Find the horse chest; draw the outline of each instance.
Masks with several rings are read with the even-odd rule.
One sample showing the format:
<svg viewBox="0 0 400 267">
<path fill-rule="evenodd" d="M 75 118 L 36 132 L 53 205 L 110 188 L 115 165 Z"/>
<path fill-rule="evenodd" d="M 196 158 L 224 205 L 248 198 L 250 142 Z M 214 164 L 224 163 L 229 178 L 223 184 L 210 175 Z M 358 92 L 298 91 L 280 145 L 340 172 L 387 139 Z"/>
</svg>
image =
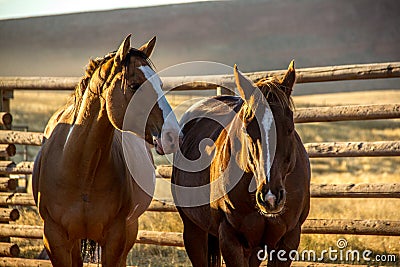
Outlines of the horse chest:
<svg viewBox="0 0 400 267">
<path fill-rule="evenodd" d="M 231 227 L 245 239 L 242 240 L 246 240 L 246 246 L 254 247 L 266 245 L 266 244 L 270 247 L 275 247 L 287 230 L 287 226 L 282 220 L 279 216 L 272 218 L 268 218 L 262 215 L 257 212 L 253 212 L 245 214 L 243 214 L 236 212 L 226 213 L 226 219 Z"/>
<path fill-rule="evenodd" d="M 79 172 L 74 172 L 69 168 L 65 167 L 61 169 L 56 177 L 50 182 L 46 184 L 46 195 L 42 196 L 40 202 L 42 216 L 46 217 L 48 216 L 54 221 L 61 225 L 70 235 L 79 238 L 90 236 L 96 239 L 100 238 L 103 234 L 104 228 L 112 222 L 120 213 L 125 201 L 129 201 L 127 191 L 131 188 L 127 182 L 124 186 L 120 186 L 124 180 L 113 167 L 103 168 L 104 164 L 99 164 L 95 171 L 88 172 L 81 169 Z"/>
</svg>

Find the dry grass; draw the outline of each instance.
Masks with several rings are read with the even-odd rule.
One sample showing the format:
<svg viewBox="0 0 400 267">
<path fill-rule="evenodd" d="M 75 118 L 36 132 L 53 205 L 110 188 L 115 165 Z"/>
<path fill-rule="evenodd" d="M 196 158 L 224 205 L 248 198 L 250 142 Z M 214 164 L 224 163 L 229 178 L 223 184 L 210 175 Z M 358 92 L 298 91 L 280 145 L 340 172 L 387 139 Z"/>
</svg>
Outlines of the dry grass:
<svg viewBox="0 0 400 267">
<path fill-rule="evenodd" d="M 395 182 L 400 183 L 400 176 L 399 172 L 400 158 L 348 158 L 326 159 L 312 159 L 312 183 L 378 183 Z M 400 120 L 389 120 L 385 121 L 373 121 L 301 124 L 296 126 L 304 142 L 341 141 L 362 141 L 399 140 L 400 134 Z M 400 199 L 313 199 L 309 218 L 375 219 L 400 220 L 398 210 Z M 56 93 L 50 94 L 34 92 L 23 92 L 17 91 L 11 105 L 15 125 L 28 125 L 30 131 L 42 131 L 52 112 L 64 103 L 68 95 L 64 93 Z M 345 93 L 294 97 L 296 107 L 381 103 L 400 103 L 400 91 L 378 91 L 350 93 Z M 129 263 L 141 266 L 186 266 L 190 265 L 183 249 L 161 247 L 146 245 L 136 245 L 130 254 Z M 372 250 L 376 253 L 395 253 L 397 257 L 399 266 L 400 237 L 352 236 L 345 236 L 351 248 L 368 249 Z M 146 213 L 140 220 L 140 229 L 160 231 L 182 231 L 182 224 L 177 214 Z M 303 235 L 301 242 L 300 249 L 313 249 L 319 252 L 330 247 L 336 248 L 336 239 L 343 236 L 329 235 Z M 183 103 L 177 109 L 180 113 L 193 102 L 194 95 L 177 94 L 168 97 L 172 106 Z M 40 249 L 40 241 L 34 241 L 16 240 L 20 243 L 24 257 L 33 257 Z M 19 223 L 28 224 L 35 224 L 40 223 L 35 212 L 24 208 Z M 157 157 L 155 161 L 165 163 L 165 159 Z M 35 150 L 30 150 L 30 157 L 34 156 Z"/>
</svg>

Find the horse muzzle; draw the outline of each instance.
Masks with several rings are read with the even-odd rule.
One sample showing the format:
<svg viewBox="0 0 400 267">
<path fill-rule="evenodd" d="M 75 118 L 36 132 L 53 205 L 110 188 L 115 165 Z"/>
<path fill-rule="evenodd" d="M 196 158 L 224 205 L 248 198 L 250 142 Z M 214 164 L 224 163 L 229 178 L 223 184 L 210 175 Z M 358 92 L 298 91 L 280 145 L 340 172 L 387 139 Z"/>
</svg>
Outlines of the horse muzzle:
<svg viewBox="0 0 400 267">
<path fill-rule="evenodd" d="M 257 205 L 261 212 L 265 215 L 270 215 L 272 216 L 281 213 L 285 205 L 286 199 L 286 193 L 284 189 L 280 189 L 275 193 L 269 189 L 266 193 L 265 191 L 267 190 L 261 189 L 256 191 L 256 199 Z"/>
<path fill-rule="evenodd" d="M 156 152 L 161 155 L 173 153 L 177 151 L 178 150 L 181 143 L 182 139 L 179 133 L 175 129 L 171 130 L 166 129 L 165 131 L 164 128 L 161 134 L 161 137 L 157 138 L 155 138 L 154 143 L 153 141 L 155 148 Z"/>
</svg>

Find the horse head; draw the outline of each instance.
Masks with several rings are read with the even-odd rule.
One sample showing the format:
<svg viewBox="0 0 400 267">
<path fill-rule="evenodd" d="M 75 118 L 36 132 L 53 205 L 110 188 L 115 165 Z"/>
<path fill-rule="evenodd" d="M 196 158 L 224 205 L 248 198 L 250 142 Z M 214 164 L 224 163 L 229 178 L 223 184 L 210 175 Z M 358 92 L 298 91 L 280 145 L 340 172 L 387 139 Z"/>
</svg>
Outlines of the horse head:
<svg viewBox="0 0 400 267">
<path fill-rule="evenodd" d="M 283 79 L 271 78 L 262 79 L 255 84 L 255 86 L 238 71 L 236 65 L 234 71 L 236 84 L 241 97 L 244 102 L 238 114 L 240 126 L 241 130 L 237 132 L 237 139 L 240 140 L 239 152 L 236 157 L 238 165 L 248 174 L 250 173 L 253 178 L 249 186 L 249 191 L 255 194 L 255 203 L 261 214 L 268 216 L 273 216 L 282 212 L 284 208 L 286 200 L 285 179 L 292 171 L 295 165 L 296 157 L 295 158 L 296 141 L 292 108 L 291 92 L 295 81 L 295 74 L 294 63 L 292 61 Z"/>
<path fill-rule="evenodd" d="M 130 131 L 141 137 L 147 142 L 156 146 L 156 150 L 159 154 L 170 153 L 174 152 L 178 147 L 179 132 L 180 130 L 174 114 L 162 91 L 162 83 L 160 79 L 153 69 L 152 64 L 149 59 L 155 45 L 156 38 L 154 37 L 144 45 L 137 49 L 130 47 L 130 35 L 128 35 L 121 44 L 116 52 L 111 53 L 99 62 L 92 61 L 93 67 L 90 75 L 90 65 L 87 71 L 87 76 L 91 76 L 91 80 L 83 79 L 84 87 L 95 88 L 96 93 L 100 95 L 102 100 L 106 102 L 106 111 L 110 122 L 117 129 L 121 129 Z M 97 82 L 96 86 L 88 86 L 93 82 Z"/>
</svg>

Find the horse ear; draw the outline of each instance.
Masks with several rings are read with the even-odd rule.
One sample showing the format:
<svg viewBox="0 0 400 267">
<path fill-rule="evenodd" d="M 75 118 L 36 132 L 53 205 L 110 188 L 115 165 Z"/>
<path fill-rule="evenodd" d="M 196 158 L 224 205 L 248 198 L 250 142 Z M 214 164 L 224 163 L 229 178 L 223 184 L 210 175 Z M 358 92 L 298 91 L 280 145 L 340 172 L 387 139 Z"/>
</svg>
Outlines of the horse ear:
<svg viewBox="0 0 400 267">
<path fill-rule="evenodd" d="M 260 101 L 263 101 L 259 98 L 261 97 L 261 93 L 258 89 L 258 88 L 254 86 L 252 82 L 245 77 L 237 68 L 237 67 L 236 63 L 234 66 L 234 70 L 235 82 L 238 90 L 241 97 L 245 102 L 244 117 L 245 120 L 251 120 L 253 117 Z"/>
<path fill-rule="evenodd" d="M 138 50 L 142 51 L 143 53 L 147 55 L 147 57 L 150 57 L 155 46 L 156 41 L 156 37 L 155 35 L 152 39 L 145 44 L 141 46 Z"/>
<path fill-rule="evenodd" d="M 121 44 L 119 48 L 116 53 L 114 60 L 115 64 L 120 64 L 126 57 L 129 51 L 130 47 L 130 42 L 131 34 L 129 34 L 124 40 Z"/>
<path fill-rule="evenodd" d="M 236 64 L 234 66 L 234 72 L 235 82 L 240 95 L 242 99 L 243 99 L 247 102 L 249 102 L 253 101 L 254 96 L 253 96 L 256 89 L 252 83 L 239 71 Z"/>
<path fill-rule="evenodd" d="M 281 84 L 284 86 L 284 90 L 287 96 L 290 97 L 291 95 L 294 84 L 295 84 L 296 76 L 294 65 L 294 60 L 292 60 L 289 65 L 288 69 L 284 77 L 281 82 Z"/>
</svg>

